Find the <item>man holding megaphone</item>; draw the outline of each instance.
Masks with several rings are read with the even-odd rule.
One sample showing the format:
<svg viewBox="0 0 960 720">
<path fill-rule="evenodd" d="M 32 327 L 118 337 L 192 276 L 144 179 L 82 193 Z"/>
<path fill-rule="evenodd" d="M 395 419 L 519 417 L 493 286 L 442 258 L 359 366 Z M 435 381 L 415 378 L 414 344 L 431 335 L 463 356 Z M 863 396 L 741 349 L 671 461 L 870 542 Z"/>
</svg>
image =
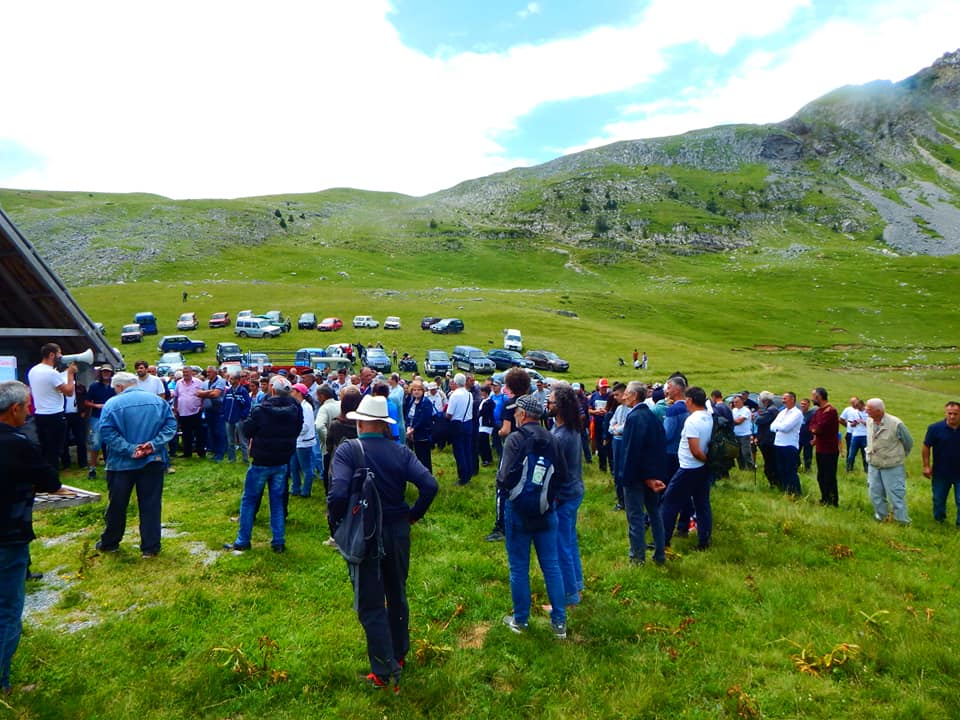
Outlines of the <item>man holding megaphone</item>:
<svg viewBox="0 0 960 720">
<path fill-rule="evenodd" d="M 63 355 L 59 346 L 54 343 L 47 343 L 41 347 L 41 362 L 30 369 L 27 376 L 34 404 L 34 418 L 43 459 L 59 473 L 59 460 L 66 437 L 66 421 L 64 409 L 64 398 L 74 394 L 75 388 L 76 363 L 72 362 L 67 366 L 65 379 L 57 369 Z"/>
</svg>

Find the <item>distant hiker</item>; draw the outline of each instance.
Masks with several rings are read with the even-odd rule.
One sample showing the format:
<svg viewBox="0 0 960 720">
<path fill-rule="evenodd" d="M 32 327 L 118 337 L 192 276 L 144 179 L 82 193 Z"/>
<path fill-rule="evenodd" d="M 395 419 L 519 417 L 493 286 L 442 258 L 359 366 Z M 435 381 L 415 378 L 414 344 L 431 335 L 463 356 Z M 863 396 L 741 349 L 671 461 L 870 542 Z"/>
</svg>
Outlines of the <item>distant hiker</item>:
<svg viewBox="0 0 960 720">
<path fill-rule="evenodd" d="M 866 454 L 868 466 L 868 483 L 870 499 L 875 511 L 875 520 L 880 521 L 886 519 L 888 512 L 892 512 L 895 520 L 904 525 L 911 523 L 906 506 L 906 481 L 905 460 L 913 446 L 913 439 L 903 422 L 898 418 L 885 412 L 883 399 L 874 398 L 867 401 L 865 405 L 868 417 Z"/>
<path fill-rule="evenodd" d="M 188 299 L 188 292 L 183 290 L 182 295 L 182 303 L 186 303 Z"/>
<path fill-rule="evenodd" d="M 636 347 L 633 351 L 632 356 L 632 360 L 635 364 L 638 362 L 639 358 L 639 352 L 637 348 Z"/>
<path fill-rule="evenodd" d="M 944 413 L 945 419 L 928 427 L 921 450 L 924 476 L 932 479 L 934 519 L 942 523 L 946 517 L 946 502 L 951 486 L 954 490 L 954 497 L 957 507 L 956 524 L 960 528 L 960 402 L 952 401 L 946 403 Z M 933 453 L 933 463 L 931 467 L 931 449 Z"/>
<path fill-rule="evenodd" d="M 648 355 L 644 350 L 641 357 L 641 369 L 645 371 L 648 367 Z"/>
</svg>

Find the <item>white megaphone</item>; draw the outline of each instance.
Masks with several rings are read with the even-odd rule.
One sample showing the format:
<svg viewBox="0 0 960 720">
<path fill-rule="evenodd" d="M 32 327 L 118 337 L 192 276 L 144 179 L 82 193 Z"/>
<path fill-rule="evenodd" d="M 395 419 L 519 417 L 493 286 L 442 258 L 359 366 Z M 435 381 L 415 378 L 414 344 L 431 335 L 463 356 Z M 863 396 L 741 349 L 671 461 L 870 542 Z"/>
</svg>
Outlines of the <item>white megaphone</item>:
<svg viewBox="0 0 960 720">
<path fill-rule="evenodd" d="M 60 361 L 63 367 L 66 367 L 73 363 L 80 365 L 92 365 L 94 362 L 94 354 L 92 349 L 88 349 L 81 353 L 61 356 Z"/>
</svg>

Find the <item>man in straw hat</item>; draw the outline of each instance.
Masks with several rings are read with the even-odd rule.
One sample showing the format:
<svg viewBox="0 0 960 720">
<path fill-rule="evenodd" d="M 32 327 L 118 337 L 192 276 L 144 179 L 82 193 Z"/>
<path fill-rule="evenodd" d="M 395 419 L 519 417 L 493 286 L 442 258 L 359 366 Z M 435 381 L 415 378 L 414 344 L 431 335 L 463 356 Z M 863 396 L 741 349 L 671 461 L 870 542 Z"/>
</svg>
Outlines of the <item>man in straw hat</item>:
<svg viewBox="0 0 960 720">
<path fill-rule="evenodd" d="M 408 447 L 392 442 L 388 427 L 396 421 L 390 418 L 386 397 L 369 395 L 364 397 L 355 411 L 348 412 L 346 418 L 357 421 L 358 439 L 342 442 L 334 454 L 328 500 L 328 514 L 331 526 L 335 528 L 346 516 L 351 483 L 355 470 L 365 467 L 373 471 L 382 507 L 382 557 L 369 556 L 359 564 L 354 582 L 355 608 L 366 635 L 370 672 L 365 679 L 373 688 L 387 688 L 393 679 L 395 693 L 399 687 L 399 678 L 409 647 L 409 611 L 406 592 L 410 555 L 410 526 L 424 516 L 438 491 L 438 483 Z M 405 500 L 405 489 L 408 482 L 417 487 L 418 497 L 412 508 Z"/>
</svg>

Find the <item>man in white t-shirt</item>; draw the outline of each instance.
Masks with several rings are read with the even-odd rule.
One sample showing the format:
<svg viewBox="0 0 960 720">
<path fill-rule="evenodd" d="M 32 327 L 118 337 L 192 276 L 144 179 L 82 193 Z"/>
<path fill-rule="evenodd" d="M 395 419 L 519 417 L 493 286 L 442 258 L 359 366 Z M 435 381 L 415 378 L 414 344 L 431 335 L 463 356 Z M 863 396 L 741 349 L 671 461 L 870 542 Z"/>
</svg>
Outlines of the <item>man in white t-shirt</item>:
<svg viewBox="0 0 960 720">
<path fill-rule="evenodd" d="M 144 390 L 163 399 L 166 399 L 166 389 L 162 380 L 156 376 L 149 373 L 149 368 L 148 363 L 144 360 L 137 360 L 135 364 L 135 370 L 137 378 L 137 386 Z"/>
<path fill-rule="evenodd" d="M 679 515 L 689 500 L 693 500 L 697 521 L 698 550 L 709 548 L 712 532 L 712 511 L 710 501 L 710 491 L 711 479 L 709 469 L 706 464 L 708 445 L 712 434 L 713 422 L 711 415 L 706 411 L 706 393 L 702 387 L 692 386 L 685 391 L 685 403 L 689 413 L 684 423 L 678 450 L 679 468 L 670 480 L 663 498 L 662 515 L 668 547 Z"/>
<path fill-rule="evenodd" d="M 852 472 L 858 454 L 860 454 L 864 472 L 868 472 L 868 465 L 866 459 L 868 415 L 866 411 L 865 403 L 858 398 L 854 410 L 848 417 L 846 425 L 848 429 L 848 451 L 846 465 L 847 472 Z"/>
<path fill-rule="evenodd" d="M 853 428 L 859 418 L 858 405 L 859 401 L 858 397 L 854 396 L 849 399 L 849 405 L 839 414 L 839 423 L 845 430 L 845 443 L 846 441 L 845 455 L 849 457 L 852 432 Z"/>
<path fill-rule="evenodd" d="M 798 496 L 802 494 L 801 486 L 798 473 L 799 461 L 799 439 L 801 427 L 803 420 L 803 413 L 796 405 L 796 395 L 792 392 L 787 392 L 782 395 L 783 407 L 771 424 L 771 430 L 776 433 L 774 443 L 777 462 L 777 472 L 783 490 L 792 495 Z"/>
<path fill-rule="evenodd" d="M 34 405 L 34 418 L 41 450 L 41 454 L 46 462 L 59 471 L 61 454 L 66 440 L 66 421 L 64 409 L 64 398 L 74 394 L 77 366 L 72 362 L 66 371 L 66 378 L 56 369 L 62 356 L 61 348 L 55 343 L 47 343 L 41 347 L 41 362 L 30 369 L 27 376 Z"/>
<path fill-rule="evenodd" d="M 734 433 L 740 445 L 740 454 L 738 458 L 739 469 L 755 470 L 752 451 L 753 422 L 751 409 L 746 406 L 743 399 L 739 394 L 733 397 L 733 405 L 732 414 L 734 426 Z"/>
</svg>

